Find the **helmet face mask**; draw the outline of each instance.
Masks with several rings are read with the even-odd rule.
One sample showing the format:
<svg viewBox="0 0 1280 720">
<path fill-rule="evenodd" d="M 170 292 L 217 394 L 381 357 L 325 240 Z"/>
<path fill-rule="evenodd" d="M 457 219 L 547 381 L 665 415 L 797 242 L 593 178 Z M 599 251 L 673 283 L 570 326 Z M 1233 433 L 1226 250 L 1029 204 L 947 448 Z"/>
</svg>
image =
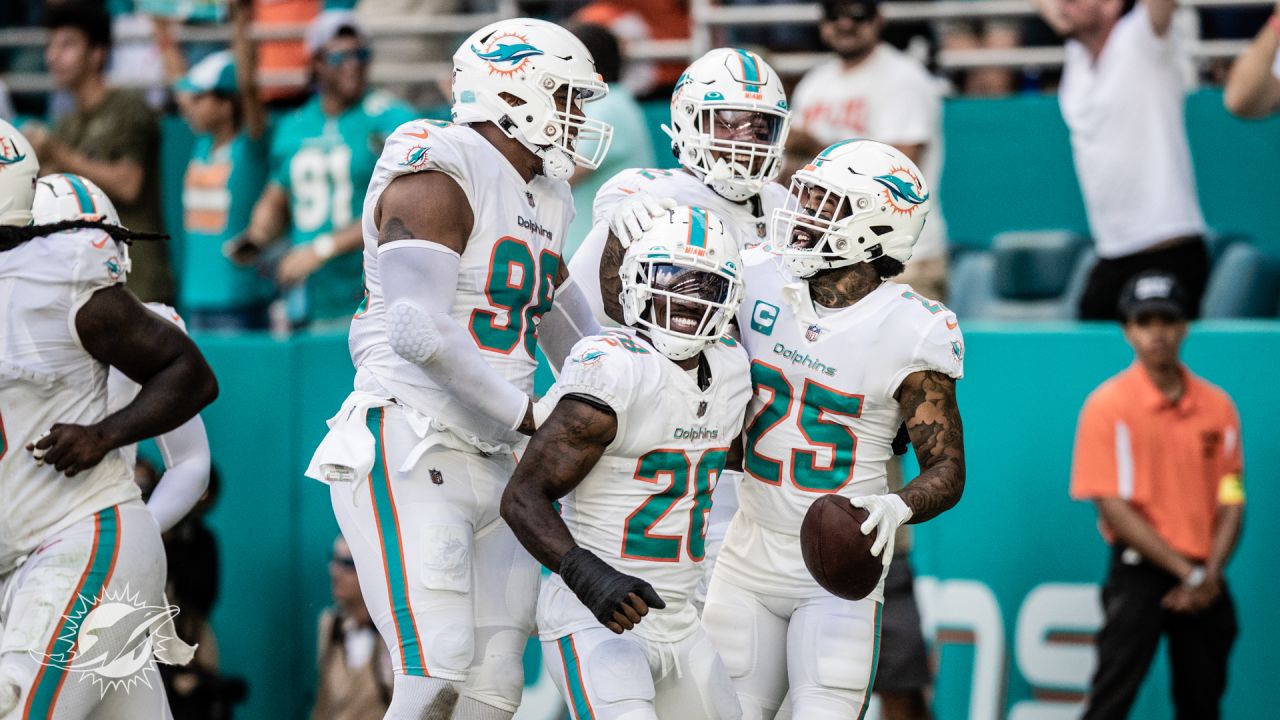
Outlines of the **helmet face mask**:
<svg viewBox="0 0 1280 720">
<path fill-rule="evenodd" d="M 915 164 L 892 146 L 866 140 L 851 140 L 831 146 L 793 176 L 787 204 L 775 210 L 771 224 L 771 249 L 782 257 L 790 273 L 805 278 L 821 270 L 843 267 L 887 256 L 906 264 L 929 211 L 929 192 Z"/>
<path fill-rule="evenodd" d="M 758 194 L 781 170 L 783 148 L 789 127 L 789 109 L 781 82 L 771 68 L 755 54 L 742 50 L 721 48 L 712 51 L 690 65 L 681 78 L 672 97 L 671 114 L 672 126 L 662 128 L 672 138 L 674 150 L 682 166 L 727 199 L 740 202 Z"/>
<path fill-rule="evenodd" d="M 589 52 L 572 34 L 555 24 L 524 18 L 496 22 L 476 32 L 454 53 L 453 112 L 455 123 L 491 122 L 543 160 L 543 173 L 552 180 L 568 179 L 576 166 L 595 170 L 606 154 L 612 138 L 612 127 L 602 121 L 586 118 L 580 105 L 605 96 L 609 89 L 597 73 Z"/>
<path fill-rule="evenodd" d="M 675 361 L 691 358 L 724 336 L 741 302 L 740 260 L 736 244 L 721 221 L 700 208 L 679 207 L 669 212 L 666 218 L 655 219 L 655 226 L 629 247 L 620 269 L 622 288 L 621 302 L 626 323 L 642 331 L 661 354 Z"/>
</svg>

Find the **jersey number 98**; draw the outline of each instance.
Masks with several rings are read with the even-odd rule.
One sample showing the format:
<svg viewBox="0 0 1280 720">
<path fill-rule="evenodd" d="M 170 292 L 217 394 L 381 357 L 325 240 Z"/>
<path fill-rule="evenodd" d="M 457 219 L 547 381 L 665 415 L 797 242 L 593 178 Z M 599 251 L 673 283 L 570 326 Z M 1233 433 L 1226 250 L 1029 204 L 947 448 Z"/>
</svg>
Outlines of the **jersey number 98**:
<svg viewBox="0 0 1280 720">
<path fill-rule="evenodd" d="M 530 358 L 534 357 L 536 345 L 536 324 L 539 318 L 551 308 L 554 294 L 554 282 L 560 268 L 560 256 L 547 250 L 542 251 L 536 264 L 530 247 L 523 241 L 508 236 L 500 239 L 494 246 L 485 293 L 490 306 L 506 311 L 502 313 L 480 309 L 473 310 L 469 324 L 471 333 L 480 348 L 509 355 L 521 341 Z"/>
</svg>

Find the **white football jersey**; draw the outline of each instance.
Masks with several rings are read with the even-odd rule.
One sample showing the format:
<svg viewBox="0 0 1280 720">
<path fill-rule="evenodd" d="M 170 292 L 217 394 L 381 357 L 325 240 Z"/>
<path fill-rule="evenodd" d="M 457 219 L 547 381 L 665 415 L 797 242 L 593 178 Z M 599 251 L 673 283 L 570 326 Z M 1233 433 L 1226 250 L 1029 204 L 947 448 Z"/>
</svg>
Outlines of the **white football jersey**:
<svg viewBox="0 0 1280 720">
<path fill-rule="evenodd" d="M 745 293 L 737 321 L 751 361 L 753 390 L 745 433 L 744 478 L 739 493 L 740 510 L 762 527 L 795 539 L 794 552 L 785 549 L 773 563 L 781 570 L 764 577 L 729 579 L 763 591 L 775 588 L 785 596 L 816 585 L 805 568 L 798 549 L 799 528 L 810 505 L 823 494 L 834 493 L 849 497 L 887 493 L 886 464 L 892 455 L 892 442 L 905 417 L 894 395 L 908 374 L 931 369 L 957 379 L 963 375 L 963 339 L 954 314 L 943 305 L 916 294 L 909 286 L 887 281 L 852 306 L 834 311 L 816 311 L 806 282 L 789 275 L 776 257 L 754 250 L 745 256 Z M 743 567 L 741 562 L 724 563 L 735 551 L 726 540 L 717 570 L 722 566 Z"/>
<path fill-rule="evenodd" d="M 597 193 L 593 207 L 593 227 L 569 262 L 571 274 L 588 299 L 599 322 L 605 326 L 617 326 L 604 312 L 599 281 L 600 262 L 609 233 L 608 219 L 618 204 L 629 196 L 641 192 L 657 197 L 674 199 L 678 204 L 707 208 L 722 219 L 743 250 L 765 242 L 773 209 L 784 206 L 788 191 L 776 182 L 768 183 L 759 195 L 741 203 L 728 200 L 718 194 L 703 182 L 682 169 L 629 169 L 620 172 L 608 181 Z"/>
<path fill-rule="evenodd" d="M 628 328 L 584 339 L 575 346 L 557 382 L 542 401 L 551 407 L 568 393 L 589 396 L 613 408 L 618 420 L 617 436 L 582 483 L 562 500 L 562 515 L 576 542 L 622 572 L 646 579 L 666 602 L 665 610 L 651 610 L 635 632 L 657 641 L 675 641 L 689 634 L 697 627 L 697 612 L 690 600 L 703 574 L 706 526 L 713 492 L 731 447 L 741 430 L 750 394 L 747 356 L 740 344 L 727 337 L 704 351 L 712 379 L 706 391 L 700 390 L 695 379 Z M 600 625 L 556 575 L 547 584 L 540 605 L 539 626 L 544 638 L 552 639 L 577 630 Z"/>
<path fill-rule="evenodd" d="M 131 467 L 118 450 L 109 452 L 97 466 L 69 478 L 49 465 L 37 465 L 26 447 L 57 423 L 90 425 L 108 415 L 107 366 L 92 357 L 82 346 L 75 327 L 75 315 L 96 291 L 124 282 L 129 263 L 127 250 L 102 231 L 85 229 L 36 238 L 0 254 L 0 368 L 0 510 L 0 576 L 14 567 L 19 558 L 33 551 L 44 538 L 104 508 L 139 497 Z"/>
<path fill-rule="evenodd" d="M 108 414 L 114 413 L 124 408 L 135 399 L 141 389 L 140 385 L 129 378 L 117 368 L 111 367 L 108 373 Z M 151 312 L 174 324 L 185 333 L 187 332 L 185 322 L 173 307 L 162 303 L 152 302 L 143 304 Z M 131 467 L 137 464 L 137 444 L 132 444 L 119 449 Z"/>
<path fill-rule="evenodd" d="M 400 357 L 390 348 L 385 335 L 384 306 L 378 270 L 378 234 L 373 214 L 383 191 L 394 178 L 408 173 L 432 171 L 446 173 L 464 189 L 475 223 L 461 258 L 453 319 L 469 332 L 484 359 L 517 387 L 532 394 L 538 321 L 551 307 L 563 240 L 574 211 L 568 183 L 537 176 L 527 184 L 499 150 L 468 126 L 418 119 L 400 126 L 387 140 L 366 195 L 363 212 L 365 301 L 352 322 L 349 347 L 357 371 L 356 389 L 389 394 L 421 414 L 486 440 L 506 441 L 515 438 L 510 429 L 471 410 L 435 384 L 422 368 Z"/>
</svg>

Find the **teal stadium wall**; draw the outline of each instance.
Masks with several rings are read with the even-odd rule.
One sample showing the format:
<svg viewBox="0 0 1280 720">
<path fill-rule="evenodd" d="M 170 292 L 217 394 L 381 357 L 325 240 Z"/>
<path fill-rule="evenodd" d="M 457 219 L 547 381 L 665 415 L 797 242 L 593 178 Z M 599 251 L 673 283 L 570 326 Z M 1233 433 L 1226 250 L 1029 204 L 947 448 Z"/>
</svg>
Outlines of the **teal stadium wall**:
<svg viewBox="0 0 1280 720">
<path fill-rule="evenodd" d="M 1088 599 L 1103 576 L 1107 556 L 1089 507 L 1067 499 L 1071 446 L 1078 409 L 1091 388 L 1128 364 L 1130 355 L 1117 328 L 1059 325 L 1006 327 L 974 324 L 966 328 L 968 374 L 959 389 L 966 429 L 969 478 L 965 499 L 957 508 L 918 530 L 915 557 L 930 633 L 942 632 L 937 705 L 939 720 L 1060 718 L 1044 708 L 1024 705 L 1047 692 L 1072 693 L 1082 690 L 1080 662 L 1039 658 L 1034 636 L 1028 648 L 1017 642 L 1017 631 L 1037 628 L 1031 600 L 1066 584 L 1083 584 Z M 326 557 L 336 530 L 325 487 L 301 475 L 311 453 L 350 386 L 352 374 L 344 337 L 303 336 L 284 342 L 261 337 L 196 337 L 221 380 L 222 396 L 205 413 L 215 460 L 224 476 L 223 495 L 211 518 L 221 544 L 223 588 L 214 619 L 226 671 L 250 679 L 251 699 L 240 717 L 265 720 L 304 717 L 312 688 L 316 614 L 329 602 Z M 1226 718 L 1269 717 L 1277 699 L 1273 656 L 1280 637 L 1273 605 L 1280 589 L 1273 556 L 1280 543 L 1280 527 L 1269 520 L 1280 511 L 1280 450 L 1271 421 L 1278 396 L 1272 375 L 1280 349 L 1280 323 L 1207 323 L 1194 329 L 1185 353 L 1191 368 L 1231 392 L 1243 418 L 1249 497 L 1245 534 L 1228 576 L 1239 607 L 1242 631 L 1234 657 Z M 1153 720 L 1169 716 L 1167 673 L 1161 663 L 1151 677 L 1133 718 Z M 1048 630 L 1089 630 L 1051 612 Z M 972 704 L 992 708 L 992 714 L 969 711 Z"/>
<path fill-rule="evenodd" d="M 929 634 L 940 634 L 937 706 L 939 720 L 1061 718 L 1062 706 L 1035 706 L 1036 698 L 1071 697 L 1081 689 L 1088 662 L 1070 654 L 1072 646 L 1044 642 L 1046 628 L 1069 640 L 1081 623 L 1052 616 L 1103 576 L 1106 556 L 1090 508 L 1066 499 L 1071 442 L 1078 408 L 1090 389 L 1128 363 L 1129 352 L 1114 327 L 996 326 L 966 325 L 969 375 L 961 385 L 971 471 L 966 498 L 957 509 L 919 531 L 915 557 Z M 247 677 L 251 700 L 238 716 L 255 720 L 306 717 L 314 674 L 315 619 L 329 599 L 326 559 L 336 528 L 324 487 L 301 476 L 307 460 L 350 385 L 352 373 L 344 338 L 303 336 L 285 342 L 256 337 L 197 336 L 221 380 L 222 396 L 205 414 L 225 490 L 211 520 L 221 540 L 223 588 L 214 619 L 226 672 Z M 983 246 L 1001 229 L 1087 228 L 1056 98 L 1031 96 L 1000 100 L 949 100 L 946 106 L 946 164 L 941 193 L 955 242 Z M 1268 372 L 1280 355 L 1280 324 L 1201 325 L 1187 344 L 1190 366 L 1234 394 L 1243 416 L 1251 501 L 1244 539 L 1229 574 L 1243 625 L 1234 661 L 1226 718 L 1268 717 L 1277 699 L 1273 651 L 1280 639 L 1271 600 L 1280 595 L 1280 578 L 1268 558 L 1280 542 L 1280 529 L 1268 521 L 1280 508 L 1280 488 L 1270 481 L 1280 470 L 1280 450 L 1269 422 L 1278 394 Z M 1202 201 L 1209 223 L 1220 232 L 1242 232 L 1271 254 L 1280 255 L 1280 205 L 1272 199 L 1280 157 L 1280 120 L 1245 123 L 1225 114 L 1218 91 L 1205 90 L 1189 97 L 1187 114 Z M 178 188 L 191 140 L 180 120 L 165 123 L 162 158 L 165 187 Z M 1133 717 L 1152 720 L 1169 716 L 1167 665 L 1161 656 Z M 666 105 L 649 105 L 659 159 L 669 157 L 656 122 L 665 121 Z M 180 228 L 180 192 L 165 194 L 168 227 Z"/>
</svg>

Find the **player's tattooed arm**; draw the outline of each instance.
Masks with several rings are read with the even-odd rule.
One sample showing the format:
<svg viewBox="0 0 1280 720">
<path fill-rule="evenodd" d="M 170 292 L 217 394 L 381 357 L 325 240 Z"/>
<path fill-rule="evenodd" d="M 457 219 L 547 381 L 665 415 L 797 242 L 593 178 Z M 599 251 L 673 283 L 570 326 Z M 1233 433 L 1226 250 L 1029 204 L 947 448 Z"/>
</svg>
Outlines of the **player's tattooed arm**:
<svg viewBox="0 0 1280 720">
<path fill-rule="evenodd" d="M 380 196 L 374 218 L 379 230 L 379 244 L 408 239 L 428 240 L 449 248 L 460 254 L 464 251 L 474 223 L 474 216 L 465 192 L 453 178 L 441 172 L 427 171 L 399 176 L 392 180 Z"/>
<path fill-rule="evenodd" d="M 965 482 L 965 464 L 962 422 L 956 399 L 956 381 L 952 378 L 937 371 L 922 371 L 909 374 L 898 389 L 897 397 L 906 418 L 906 426 L 922 472 L 897 493 L 913 512 L 911 524 L 929 520 L 955 505 L 962 495 Z"/>
<path fill-rule="evenodd" d="M 617 421 L 612 412 L 570 395 L 561 399 L 531 440 L 504 492 L 500 513 L 520 541 L 538 561 L 553 571 L 559 572 L 561 559 L 576 544 L 553 503 L 576 488 L 595 465 L 616 433 Z"/>
<path fill-rule="evenodd" d="M 604 309 L 609 318 L 621 325 L 625 325 L 620 301 L 621 283 L 619 270 L 626 252 L 621 241 L 610 231 L 603 250 L 600 265 L 600 288 Z"/>
</svg>

